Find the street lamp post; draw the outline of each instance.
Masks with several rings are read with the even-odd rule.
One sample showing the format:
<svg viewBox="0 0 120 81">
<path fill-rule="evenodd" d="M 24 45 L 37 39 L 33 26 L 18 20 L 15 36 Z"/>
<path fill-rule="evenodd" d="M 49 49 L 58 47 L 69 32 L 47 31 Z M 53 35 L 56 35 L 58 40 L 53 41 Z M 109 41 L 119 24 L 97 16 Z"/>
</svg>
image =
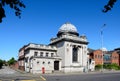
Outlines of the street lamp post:
<svg viewBox="0 0 120 81">
<path fill-rule="evenodd" d="M 101 45 L 102 57 L 102 65 L 101 72 L 103 72 L 103 68 L 104 60 L 103 47 L 103 29 L 106 25 L 105 23 L 101 28 L 101 32 L 100 30 L 101 34 Z"/>
</svg>

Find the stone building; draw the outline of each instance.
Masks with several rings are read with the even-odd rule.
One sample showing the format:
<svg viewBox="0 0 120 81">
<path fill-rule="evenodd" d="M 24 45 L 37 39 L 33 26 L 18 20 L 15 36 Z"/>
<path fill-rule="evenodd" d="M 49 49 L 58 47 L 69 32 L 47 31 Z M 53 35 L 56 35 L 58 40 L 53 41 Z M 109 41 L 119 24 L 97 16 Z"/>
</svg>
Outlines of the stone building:
<svg viewBox="0 0 120 81">
<path fill-rule="evenodd" d="M 57 37 L 53 38 L 50 39 L 50 43 L 49 45 L 37 44 L 31 43 L 25 46 L 24 52 L 23 52 L 25 57 L 24 61 L 25 69 L 26 72 L 37 73 L 51 73 L 55 71 L 58 71 L 66 73 L 69 72 L 82 72 L 86 69 L 88 68 L 88 63 L 87 48 L 88 42 L 86 36 L 84 35 L 79 36 L 79 34 L 76 28 L 73 24 L 69 23 L 64 23 L 60 28 L 57 34 Z"/>
<path fill-rule="evenodd" d="M 29 43 L 25 49 L 25 70 L 26 72 L 35 73 L 52 73 L 52 71 L 57 70 L 61 70 L 60 63 L 61 65 L 61 59 L 57 54 L 57 48 L 54 46 L 44 45 L 40 44 L 36 44 L 30 43 L 30 45 Z"/>
</svg>

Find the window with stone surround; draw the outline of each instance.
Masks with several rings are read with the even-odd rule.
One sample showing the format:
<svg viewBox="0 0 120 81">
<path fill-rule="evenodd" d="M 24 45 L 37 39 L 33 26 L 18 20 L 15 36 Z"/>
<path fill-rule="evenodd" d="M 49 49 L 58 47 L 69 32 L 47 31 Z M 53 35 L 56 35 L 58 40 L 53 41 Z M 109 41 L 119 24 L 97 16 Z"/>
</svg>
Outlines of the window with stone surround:
<svg viewBox="0 0 120 81">
<path fill-rule="evenodd" d="M 55 56 L 54 55 L 54 53 L 51 53 L 51 57 Z"/>
<path fill-rule="evenodd" d="M 43 57 L 43 52 L 40 52 L 40 57 Z"/>
<path fill-rule="evenodd" d="M 48 57 L 48 54 L 50 53 L 46 53 L 46 57 Z"/>
<path fill-rule="evenodd" d="M 34 52 L 34 56 L 38 56 L 38 52 Z"/>
<path fill-rule="evenodd" d="M 78 62 L 78 48 L 74 46 L 72 52 L 73 50 L 72 55 L 72 61 L 74 62 Z"/>
</svg>

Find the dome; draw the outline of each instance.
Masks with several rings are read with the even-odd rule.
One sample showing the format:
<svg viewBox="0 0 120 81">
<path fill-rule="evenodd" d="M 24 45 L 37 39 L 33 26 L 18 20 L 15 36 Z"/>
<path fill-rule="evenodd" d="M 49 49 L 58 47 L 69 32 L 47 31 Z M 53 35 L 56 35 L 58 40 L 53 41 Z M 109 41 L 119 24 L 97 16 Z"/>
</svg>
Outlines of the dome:
<svg viewBox="0 0 120 81">
<path fill-rule="evenodd" d="M 68 22 L 64 24 L 60 27 L 60 28 L 57 35 L 58 36 L 64 33 L 67 33 L 79 36 L 79 35 L 75 26 L 72 24 Z"/>
<path fill-rule="evenodd" d="M 72 24 L 67 22 L 67 23 L 64 24 L 60 27 L 59 32 L 77 32 L 77 31 L 76 27 Z"/>
</svg>

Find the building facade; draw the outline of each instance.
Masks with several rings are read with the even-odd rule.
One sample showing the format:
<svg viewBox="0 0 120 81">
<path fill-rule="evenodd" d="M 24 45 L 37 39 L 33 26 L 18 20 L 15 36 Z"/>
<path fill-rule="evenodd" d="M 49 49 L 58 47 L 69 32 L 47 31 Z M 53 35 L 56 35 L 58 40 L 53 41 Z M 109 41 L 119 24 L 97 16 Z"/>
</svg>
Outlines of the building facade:
<svg viewBox="0 0 120 81">
<path fill-rule="evenodd" d="M 61 63 L 61 59 L 57 54 L 57 48 L 54 46 L 44 45 L 40 44 L 36 44 L 30 43 L 25 49 L 25 70 L 26 72 L 35 73 L 52 73 L 52 71 L 57 70 L 61 70 L 61 66 L 60 68 Z"/>
<path fill-rule="evenodd" d="M 18 56 L 19 58 L 18 59 L 18 63 L 19 67 L 18 68 L 23 71 L 25 71 L 25 59 L 24 61 L 25 57 L 25 47 L 27 46 L 22 46 L 24 47 L 20 48 Z"/>
<path fill-rule="evenodd" d="M 89 58 L 95 61 L 95 65 L 102 64 L 103 59 L 101 58 L 103 58 L 102 55 L 102 51 L 100 50 L 95 50 L 91 51 L 89 55 L 91 57 Z"/>
<path fill-rule="evenodd" d="M 118 55 L 117 51 L 113 51 L 115 52 L 112 52 L 111 59 L 112 57 L 111 62 L 111 63 L 115 63 L 115 64 L 119 65 L 119 53 Z"/>
<path fill-rule="evenodd" d="M 92 50 L 89 55 L 90 55 L 90 58 L 93 59 L 95 61 L 95 65 L 98 65 L 98 64 L 112 64 L 113 63 L 117 64 L 117 65 L 119 65 L 120 59 L 119 57 L 120 55 L 119 54 L 118 51 L 114 50 L 113 51 L 107 51 L 108 50 L 104 51 L 104 50 L 102 51 L 102 50 Z M 102 52 L 104 52 L 102 53 Z M 103 55 L 102 55 L 103 54 Z"/>
<path fill-rule="evenodd" d="M 119 55 L 119 67 L 120 65 L 120 48 L 116 48 L 115 50 Z"/>
<path fill-rule="evenodd" d="M 88 65 L 87 48 L 88 42 L 86 36 L 84 35 L 79 36 L 79 34 L 76 28 L 73 24 L 69 23 L 64 23 L 60 28 L 57 34 L 57 37 L 53 38 L 50 39 L 50 43 L 49 45 L 33 44 L 33 43 L 26 45 L 24 52 L 25 57 L 24 62 L 25 67 L 25 71 L 33 73 L 51 73 L 55 71 L 60 71 L 65 73 L 70 72 L 83 72 L 86 68 L 87 70 Z"/>
</svg>

